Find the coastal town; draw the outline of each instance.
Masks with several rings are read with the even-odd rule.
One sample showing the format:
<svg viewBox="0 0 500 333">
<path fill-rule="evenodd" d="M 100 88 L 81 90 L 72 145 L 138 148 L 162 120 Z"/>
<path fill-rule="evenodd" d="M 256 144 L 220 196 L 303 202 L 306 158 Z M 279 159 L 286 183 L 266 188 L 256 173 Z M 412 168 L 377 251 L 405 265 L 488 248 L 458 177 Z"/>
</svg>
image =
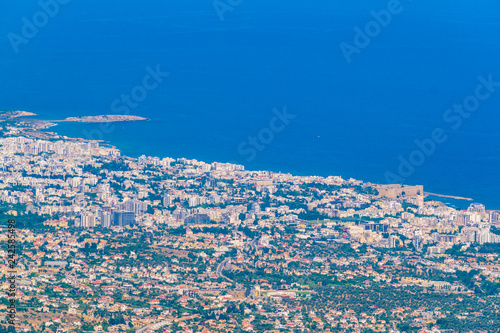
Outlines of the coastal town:
<svg viewBox="0 0 500 333">
<path fill-rule="evenodd" d="M 125 157 L 117 148 L 94 141 L 64 137 L 38 129 L 29 122 L 1 122 L 0 153 L 0 213 L 2 217 L 1 248 L 3 285 L 0 294 L 0 332 L 60 332 L 374 332 L 494 332 L 500 326 L 500 213 L 473 201 L 465 211 L 426 196 L 423 186 L 381 185 L 341 177 L 297 176 L 266 171 L 248 171 L 241 165 L 149 156 Z M 7 222 L 15 224 L 15 254 L 11 254 Z M 10 304 L 12 284 L 15 288 L 15 312 Z M 9 281 L 14 271 L 15 283 Z"/>
</svg>

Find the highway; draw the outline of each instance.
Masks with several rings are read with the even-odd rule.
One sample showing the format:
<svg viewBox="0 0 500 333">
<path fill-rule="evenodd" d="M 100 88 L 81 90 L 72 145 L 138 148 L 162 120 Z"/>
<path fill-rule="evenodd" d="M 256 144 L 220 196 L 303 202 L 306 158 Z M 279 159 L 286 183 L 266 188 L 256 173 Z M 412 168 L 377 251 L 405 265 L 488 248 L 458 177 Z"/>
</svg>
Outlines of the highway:
<svg viewBox="0 0 500 333">
<path fill-rule="evenodd" d="M 231 258 L 229 257 L 227 258 L 225 258 L 218 266 L 216 270 L 216 273 L 217 277 L 226 279 L 228 281 L 236 284 L 236 290 L 239 290 L 244 289 L 243 286 L 237 283 L 231 279 L 223 275 L 222 272 L 227 264 L 227 263 L 231 261 Z"/>
</svg>

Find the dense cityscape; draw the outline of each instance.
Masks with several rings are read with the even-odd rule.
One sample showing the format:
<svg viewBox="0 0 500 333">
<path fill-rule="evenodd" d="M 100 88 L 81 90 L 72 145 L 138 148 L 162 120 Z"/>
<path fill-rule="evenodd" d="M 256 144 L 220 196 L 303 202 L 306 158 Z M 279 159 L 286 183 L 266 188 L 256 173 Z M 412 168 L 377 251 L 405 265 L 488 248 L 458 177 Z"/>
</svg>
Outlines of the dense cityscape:
<svg viewBox="0 0 500 333">
<path fill-rule="evenodd" d="M 3 218 L 1 240 L 3 286 L 0 331 L 35 332 L 451 332 L 497 332 L 500 324 L 500 261 L 500 212 L 491 210 L 479 203 L 472 203 L 467 210 L 459 210 L 427 196 L 422 186 L 382 185 L 338 177 L 300 176 L 264 171 L 248 171 L 240 165 L 148 156 L 133 158 L 123 156 L 119 150 L 101 142 L 69 138 L 37 129 L 36 124 L 10 119 L 3 121 L 0 142 L 0 211 Z M 10 255 L 7 220 L 15 222 L 16 255 Z M 9 316 L 12 282 L 7 280 L 16 270 L 15 287 L 16 315 Z"/>
</svg>

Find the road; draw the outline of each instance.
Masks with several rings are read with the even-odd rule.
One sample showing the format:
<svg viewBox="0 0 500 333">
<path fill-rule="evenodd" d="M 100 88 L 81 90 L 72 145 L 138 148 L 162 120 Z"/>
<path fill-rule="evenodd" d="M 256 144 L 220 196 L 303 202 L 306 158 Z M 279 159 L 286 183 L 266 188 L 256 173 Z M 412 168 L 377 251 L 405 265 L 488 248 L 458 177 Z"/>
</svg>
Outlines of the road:
<svg viewBox="0 0 500 333">
<path fill-rule="evenodd" d="M 244 289 L 243 286 L 237 283 L 233 280 L 223 275 L 222 272 L 227 263 L 230 262 L 231 258 L 229 257 L 225 259 L 218 265 L 218 266 L 216 270 L 216 274 L 218 278 L 223 278 L 230 282 L 231 282 L 236 284 L 236 290 L 240 290 Z"/>
<path fill-rule="evenodd" d="M 232 282 L 234 282 L 233 281 L 223 275 L 222 276 L 222 272 L 225 266 L 229 261 L 230 263 L 231 258 L 229 257 L 223 260 L 218 266 L 216 270 L 216 273 L 217 277 L 221 277 L 226 279 Z"/>
</svg>

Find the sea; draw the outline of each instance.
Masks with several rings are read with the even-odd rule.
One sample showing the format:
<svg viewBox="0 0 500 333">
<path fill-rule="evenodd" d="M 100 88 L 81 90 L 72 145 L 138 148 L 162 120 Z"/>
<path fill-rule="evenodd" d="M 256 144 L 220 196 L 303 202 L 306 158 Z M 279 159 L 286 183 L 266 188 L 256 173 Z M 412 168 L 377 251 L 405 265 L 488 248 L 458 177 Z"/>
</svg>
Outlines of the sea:
<svg viewBox="0 0 500 333">
<path fill-rule="evenodd" d="M 125 122 L 104 126 L 96 124 L 62 123 L 49 129 L 62 135 L 104 140 L 122 150 L 123 154 L 136 157 L 143 155 L 238 163 L 250 170 L 268 170 L 298 175 L 339 176 L 377 183 L 422 184 L 428 192 L 472 198 L 490 209 L 500 209 L 500 114 L 500 3 L 491 1 L 477 2 L 461 0 L 366 0 L 362 1 L 300 0 L 151 0 L 147 1 L 127 0 L 23 0 L 0 2 L 0 110 L 27 110 L 37 114 L 39 119 L 54 120 L 75 116 L 125 113 L 149 118 L 143 122 Z M 465 209 L 471 202 L 452 201 L 457 207 Z"/>
</svg>

